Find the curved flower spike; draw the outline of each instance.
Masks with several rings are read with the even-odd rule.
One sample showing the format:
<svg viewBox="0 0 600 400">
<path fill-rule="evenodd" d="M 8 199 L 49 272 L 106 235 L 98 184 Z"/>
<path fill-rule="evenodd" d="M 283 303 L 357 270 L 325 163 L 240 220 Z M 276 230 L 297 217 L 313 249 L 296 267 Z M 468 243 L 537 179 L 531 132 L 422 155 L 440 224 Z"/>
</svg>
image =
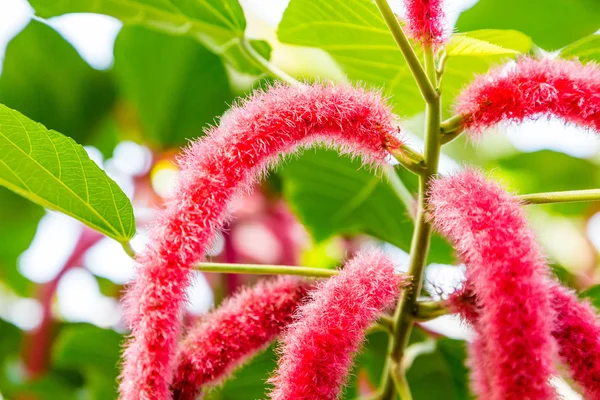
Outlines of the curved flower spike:
<svg viewBox="0 0 600 400">
<path fill-rule="evenodd" d="M 583 302 L 578 299 L 575 293 L 563 287 L 557 283 L 552 283 L 549 288 L 555 318 L 553 322 L 552 334 L 558 346 L 558 354 L 561 361 L 568 368 L 572 378 L 584 392 L 586 399 L 600 399 L 600 323 L 597 316 L 588 302 Z M 466 281 L 465 288 L 451 295 L 448 300 L 448 305 L 451 311 L 459 314 L 472 325 L 477 326 L 480 310 L 476 297 L 469 288 L 470 284 Z M 483 376 L 474 384 L 484 386 L 489 385 L 489 381 Z M 480 370 L 486 370 L 485 365 L 480 362 L 474 362 Z M 478 353 L 487 354 L 487 349 L 483 349 Z M 485 359 L 486 355 L 482 356 L 477 358 Z"/>
<path fill-rule="evenodd" d="M 517 61 L 515 66 L 503 66 L 477 78 L 458 96 L 457 111 L 464 119 L 464 127 L 476 133 L 503 121 L 512 122 L 521 122 L 526 119 L 553 116 L 574 124 L 600 132 L 600 69 L 597 64 L 591 63 L 584 65 L 577 61 L 555 60 L 538 60 L 524 58 Z"/>
<path fill-rule="evenodd" d="M 319 142 L 332 145 L 344 152 L 360 156 L 368 163 L 382 164 L 388 155 L 387 149 L 400 151 L 401 143 L 392 135 L 397 131 L 392 124 L 392 114 L 378 94 L 347 86 L 316 85 L 292 87 L 276 86 L 264 93 L 259 92 L 229 112 L 219 126 L 209 131 L 206 137 L 195 142 L 180 160 L 181 170 L 178 185 L 171 200 L 157 217 L 149 233 L 150 239 L 147 247 L 137 260 L 139 266 L 138 275 L 126 294 L 125 310 L 132 329 L 132 338 L 123 354 L 125 359 L 120 385 L 121 400 L 164 400 L 170 398 L 169 387 L 172 381 L 175 346 L 180 329 L 179 315 L 191 274 L 191 266 L 203 257 L 205 250 L 212 240 L 215 231 L 221 227 L 227 216 L 228 203 L 240 192 L 248 189 L 257 177 L 264 173 L 266 168 L 280 160 L 279 155 Z"/>
<path fill-rule="evenodd" d="M 287 277 L 281 277 L 273 280 L 262 281 L 252 288 L 243 290 L 224 302 L 219 308 L 200 320 L 197 326 L 193 327 L 179 346 L 178 364 L 172 388 L 176 400 L 195 400 L 201 390 L 208 385 L 215 386 L 234 370 L 268 345 L 292 319 L 293 314 L 308 290 L 308 283 L 300 279 Z"/>
<path fill-rule="evenodd" d="M 299 308 L 297 320 L 289 325 L 282 340 L 281 355 L 277 372 L 271 380 L 275 387 L 271 393 L 272 400 L 336 400 L 351 367 L 354 353 L 358 350 L 364 338 L 366 329 L 386 307 L 390 306 L 397 297 L 400 285 L 407 285 L 407 279 L 401 275 L 395 275 L 392 263 L 378 251 L 372 250 L 360 253 L 348 262 L 338 275 L 327 280 L 310 294 L 307 302 Z"/>
<path fill-rule="evenodd" d="M 437 45 L 445 41 L 445 35 L 443 22 L 444 16 L 442 0 L 404 0 L 406 11 L 407 32 L 411 38 L 426 46 Z"/>
<path fill-rule="evenodd" d="M 486 364 L 490 367 L 480 375 L 489 377 L 491 390 L 490 400 L 519 399 L 541 400 L 554 398 L 555 394 L 548 383 L 553 373 L 552 358 L 554 343 L 551 332 L 554 315 L 548 290 L 547 268 L 517 200 L 473 170 L 468 170 L 455 176 L 434 181 L 431 187 L 430 204 L 433 208 L 433 220 L 439 230 L 453 240 L 467 267 L 466 275 L 480 306 L 480 315 L 476 330 L 487 348 Z"/>
</svg>

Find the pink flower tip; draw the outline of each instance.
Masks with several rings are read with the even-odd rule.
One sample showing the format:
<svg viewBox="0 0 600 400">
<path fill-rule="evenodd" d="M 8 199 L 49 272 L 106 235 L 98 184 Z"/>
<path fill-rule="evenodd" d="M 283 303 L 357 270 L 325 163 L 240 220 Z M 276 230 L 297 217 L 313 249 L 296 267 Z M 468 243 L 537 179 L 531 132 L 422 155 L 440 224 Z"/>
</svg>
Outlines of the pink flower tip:
<svg viewBox="0 0 600 400">
<path fill-rule="evenodd" d="M 406 16 L 408 33 L 411 38 L 419 42 L 424 46 L 435 46 L 445 42 L 446 36 L 444 26 L 444 14 L 442 0 L 404 0 L 406 11 Z"/>
</svg>

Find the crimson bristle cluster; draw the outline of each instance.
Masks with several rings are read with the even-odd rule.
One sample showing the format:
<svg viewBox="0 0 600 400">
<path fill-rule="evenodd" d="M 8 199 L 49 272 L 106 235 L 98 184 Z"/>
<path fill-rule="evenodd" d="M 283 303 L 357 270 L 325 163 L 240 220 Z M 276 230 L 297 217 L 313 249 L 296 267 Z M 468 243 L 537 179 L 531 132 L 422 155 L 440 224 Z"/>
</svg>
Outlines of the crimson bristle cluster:
<svg viewBox="0 0 600 400">
<path fill-rule="evenodd" d="M 268 281 L 262 281 L 250 289 L 243 290 L 224 302 L 220 307 L 201 319 L 197 325 L 190 330 L 179 346 L 176 371 L 172 387 L 174 400 L 195 400 L 202 390 L 219 383 L 250 358 L 270 344 L 287 324 L 291 322 L 295 311 L 309 288 L 309 284 L 301 279 L 285 277 Z"/>
<path fill-rule="evenodd" d="M 376 166 L 383 164 L 388 156 L 388 150 L 400 150 L 401 142 L 393 136 L 398 130 L 392 125 L 393 115 L 378 93 L 343 85 L 339 86 L 316 84 L 293 87 L 275 86 L 265 92 L 258 92 L 231 110 L 222 120 L 219 126 L 209 130 L 206 137 L 195 142 L 185 153 L 179 162 L 181 169 L 177 186 L 172 197 L 158 215 L 149 232 L 149 242 L 143 253 L 137 258 L 138 270 L 136 279 L 128 289 L 125 300 L 125 313 L 132 329 L 132 337 L 126 347 L 120 385 L 120 399 L 125 400 L 168 399 L 173 376 L 176 342 L 180 332 L 180 316 L 191 274 L 191 266 L 202 258 L 216 231 L 221 228 L 226 218 L 229 202 L 242 191 L 248 190 L 270 165 L 280 160 L 280 154 L 318 143 L 334 146 L 343 152 L 359 156 L 366 162 Z"/>
<path fill-rule="evenodd" d="M 407 32 L 411 38 L 425 46 L 435 46 L 444 42 L 445 38 L 443 0 L 404 0 L 406 11 Z"/>
<path fill-rule="evenodd" d="M 360 253 L 350 260 L 338 274 L 320 285 L 317 289 L 310 293 L 308 300 L 298 311 L 298 317 L 288 328 L 282 340 L 281 355 L 277 372 L 271 380 L 274 388 L 270 395 L 273 400 L 309 399 L 334 400 L 338 398 L 352 365 L 353 356 L 359 348 L 364 339 L 366 329 L 386 307 L 390 306 L 396 298 L 400 287 L 408 283 L 406 277 L 394 273 L 394 265 L 378 251 L 372 250 Z"/>
<path fill-rule="evenodd" d="M 464 126 L 474 134 L 502 122 L 510 122 L 519 123 L 525 120 L 543 117 L 556 117 L 566 122 L 590 129 L 600 133 L 600 69 L 596 63 L 581 64 L 578 60 L 536 60 L 528 58 L 522 58 L 513 65 L 503 66 L 477 78 L 462 92 L 457 101 L 457 111 L 465 120 Z"/>
<path fill-rule="evenodd" d="M 551 333 L 554 312 L 548 290 L 549 272 L 517 199 L 507 193 L 495 183 L 487 181 L 482 174 L 474 170 L 467 170 L 459 174 L 434 181 L 431 187 L 430 204 L 433 210 L 433 220 L 438 229 L 453 241 L 467 267 L 466 278 L 477 297 L 479 316 L 474 326 L 477 336 L 476 347 L 472 349 L 471 367 L 477 371 L 473 388 L 483 398 L 494 400 L 509 399 L 554 399 L 556 394 L 549 384 L 549 378 L 555 373 L 552 362 L 554 343 Z"/>
</svg>

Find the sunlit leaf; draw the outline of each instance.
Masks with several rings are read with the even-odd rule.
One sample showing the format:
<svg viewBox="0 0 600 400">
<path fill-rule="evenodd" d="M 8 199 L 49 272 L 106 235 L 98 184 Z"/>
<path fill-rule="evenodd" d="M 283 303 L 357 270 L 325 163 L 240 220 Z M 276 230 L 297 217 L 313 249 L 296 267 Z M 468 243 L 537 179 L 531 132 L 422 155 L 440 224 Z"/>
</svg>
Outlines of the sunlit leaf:
<svg viewBox="0 0 600 400">
<path fill-rule="evenodd" d="M 470 9 L 463 12 L 457 22 L 458 31 L 468 31 L 478 29 L 512 29 L 520 31 L 531 37 L 536 44 L 548 50 L 558 49 L 580 38 L 588 35 L 600 29 L 600 2 L 593 0 L 506 0 L 502 1 L 492 0 L 480 0 Z"/>
<path fill-rule="evenodd" d="M 396 112 L 403 117 L 412 116 L 423 111 L 424 103 L 411 73 L 375 4 L 369 0 L 350 0 L 333 4 L 316 0 L 291 0 L 278 29 L 278 37 L 282 42 L 297 45 L 315 47 L 325 50 L 338 62 L 350 80 L 365 83 L 382 89 L 391 96 L 391 101 Z M 442 90 L 445 104 L 449 106 L 452 100 L 464 86 L 475 74 L 487 71 L 492 63 L 496 63 L 502 60 L 497 54 L 489 55 L 451 57 L 446 66 Z"/>
<path fill-rule="evenodd" d="M 0 184 L 44 207 L 59 211 L 78 219 L 89 226 L 123 243 L 135 234 L 135 225 L 131 203 L 116 183 L 109 178 L 88 156 L 85 150 L 73 140 L 55 131 L 47 129 L 42 125 L 31 120 L 20 113 L 0 104 Z"/>
<path fill-rule="evenodd" d="M 471 55 L 475 56 L 480 55 L 504 55 L 519 54 L 517 50 L 500 46 L 487 41 L 475 38 L 465 34 L 456 34 L 451 37 L 447 45 L 446 50 L 448 57 Z"/>
<path fill-rule="evenodd" d="M 126 1 L 112 0 L 29 0 L 39 16 L 46 18 L 71 13 L 81 13 L 86 12 L 110 15 L 129 25 L 140 25 L 172 35 L 181 36 L 189 36 L 199 41 L 210 50 L 215 53 L 224 56 L 237 70 L 247 70 L 250 66 L 245 56 L 240 56 L 240 41 L 243 36 L 246 26 L 246 22 L 243 11 L 237 0 L 206 0 L 202 1 L 188 0 L 130 0 Z"/>
<path fill-rule="evenodd" d="M 559 55 L 564 58 L 569 58 L 576 57 L 583 62 L 592 61 L 600 62 L 600 34 L 597 34 L 588 36 L 569 45 L 562 49 Z"/>
</svg>

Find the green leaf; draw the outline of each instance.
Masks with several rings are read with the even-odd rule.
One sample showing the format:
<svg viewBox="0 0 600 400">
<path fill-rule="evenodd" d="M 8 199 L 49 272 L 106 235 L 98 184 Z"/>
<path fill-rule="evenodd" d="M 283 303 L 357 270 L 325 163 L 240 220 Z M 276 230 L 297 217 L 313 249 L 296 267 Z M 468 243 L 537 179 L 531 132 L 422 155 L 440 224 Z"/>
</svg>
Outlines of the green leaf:
<svg viewBox="0 0 600 400">
<path fill-rule="evenodd" d="M 323 241 L 337 234 L 354 234 L 365 233 L 390 243 L 406 251 L 409 250 L 414 225 L 403 203 L 387 179 L 373 174 L 357 160 L 352 160 L 333 151 L 320 149 L 306 151 L 300 156 L 285 164 L 280 171 L 283 181 L 283 193 L 292 209 L 312 235 L 316 241 Z M 446 242 L 437 243 L 446 249 L 445 256 L 437 262 L 450 262 L 452 250 Z"/>
<path fill-rule="evenodd" d="M 333 4 L 317 0 L 291 0 L 278 29 L 278 37 L 280 41 L 290 44 L 320 48 L 328 52 L 344 71 L 350 80 L 365 83 L 384 90 L 390 96 L 396 112 L 403 117 L 416 115 L 424 110 L 424 103 L 413 77 L 403 57 L 378 10 L 371 0 L 350 0 Z M 443 92 L 445 104 L 449 106 L 451 101 L 472 78 L 474 74 L 486 72 L 492 63 L 500 61 L 499 55 L 485 56 L 473 56 L 453 57 L 448 60 L 443 83 Z M 418 57 L 422 56 L 417 48 Z"/>
<path fill-rule="evenodd" d="M 63 327 L 52 348 L 52 361 L 54 366 L 62 368 L 81 367 L 90 368 L 101 372 L 113 381 L 118 375 L 118 365 L 120 356 L 122 336 L 113 330 L 100 328 L 93 325 L 85 324 L 74 324 Z"/>
<path fill-rule="evenodd" d="M 81 58 L 76 50 L 56 31 L 42 22 L 33 20 L 8 44 L 0 78 L 0 103 L 21 111 L 34 120 L 59 131 L 83 144 L 91 144 L 96 129 L 112 107 L 115 99 L 115 89 L 108 72 L 94 70 Z"/>
<path fill-rule="evenodd" d="M 209 400 L 249 400 L 262 399 L 266 397 L 268 387 L 265 381 L 269 378 L 276 367 L 276 356 L 273 350 L 273 345 L 265 351 L 259 354 L 237 371 L 220 387 L 208 393 L 206 397 Z"/>
<path fill-rule="evenodd" d="M 498 55 L 511 55 L 518 54 L 521 52 L 513 48 L 506 47 L 475 37 L 476 36 L 481 36 L 485 37 L 485 33 L 498 32 L 504 32 L 502 31 L 493 31 L 477 31 L 461 34 L 452 35 L 446 47 L 446 52 L 449 57 L 456 56 L 475 56 Z M 522 43 L 515 43 L 515 46 L 527 48 L 527 46 Z M 499 34 L 497 39 L 502 40 L 502 38 Z M 525 38 L 521 38 L 523 41 L 528 37 L 521 35 Z M 516 32 L 514 31 L 506 31 L 509 32 Z"/>
<path fill-rule="evenodd" d="M 437 341 L 433 352 L 425 352 L 416 358 L 407 372 L 407 379 L 413 395 L 414 399 L 433 399 L 466 400 L 471 398 L 468 388 L 467 372 L 464 362 L 466 357 L 465 342 L 457 340 L 444 338 Z"/>
<path fill-rule="evenodd" d="M 466 31 L 478 29 L 512 29 L 520 31 L 531 37 L 536 44 L 548 50 L 554 50 L 562 47 L 582 37 L 590 34 L 600 29 L 600 3 L 596 0 L 506 0 L 502 1 L 492 0 L 480 0 L 470 9 L 462 13 L 457 22 L 458 31 Z"/>
<path fill-rule="evenodd" d="M 88 156 L 85 150 L 73 140 L 55 131 L 47 129 L 42 125 L 3 105 L 0 105 L 0 184 L 44 207 L 62 212 L 79 220 L 91 227 L 121 242 L 129 240 L 135 234 L 135 223 L 131 203 L 116 183 L 109 178 Z"/>
<path fill-rule="evenodd" d="M 0 280 L 14 290 L 18 295 L 26 297 L 30 295 L 29 290 L 32 285 L 30 281 L 19 272 L 17 262 L 18 258 L 29 246 L 36 232 L 39 221 L 44 213 L 44 209 L 4 188 L 0 188 L 0 229 L 0 270 Z"/>
<path fill-rule="evenodd" d="M 409 248 L 413 225 L 404 205 L 385 178 L 374 175 L 361 165 L 360 161 L 341 156 L 337 152 L 321 150 L 315 151 L 308 150 L 299 157 L 285 164 L 280 172 L 283 178 L 283 186 L 284 196 L 300 219 L 317 241 L 322 241 L 336 234 L 353 234 L 366 233 L 405 249 Z"/>
<path fill-rule="evenodd" d="M 503 48 L 516 51 L 520 53 L 527 53 L 531 51 L 533 47 L 533 42 L 531 38 L 525 34 L 521 32 L 513 30 L 495 29 L 480 29 L 456 34 L 452 36 L 464 36 L 475 39 L 491 43 L 491 44 L 499 46 Z"/>
<path fill-rule="evenodd" d="M 99 400 L 111 398 L 115 398 L 117 394 L 117 378 L 119 371 L 118 367 L 121 350 L 122 336 L 114 331 L 86 324 L 76 324 L 63 327 L 52 348 L 52 360 L 54 368 L 70 368 L 81 372 L 84 376 L 85 400 Z"/>
<path fill-rule="evenodd" d="M 600 310 L 600 285 L 596 285 L 587 289 L 579 294 L 579 297 L 583 299 L 589 299 L 591 303 L 596 309 Z"/>
<path fill-rule="evenodd" d="M 126 25 L 140 25 L 172 35 L 181 36 L 188 36 L 197 40 L 213 52 L 224 56 L 237 70 L 242 70 L 248 65 L 245 56 L 240 57 L 240 41 L 244 34 L 246 23 L 243 11 L 237 0 L 124 0 L 96 0 L 92 1 L 70 0 L 30 0 L 30 4 L 35 8 L 37 15 L 46 18 L 71 13 L 79 13 L 88 12 L 109 15 L 121 20 Z"/>
<path fill-rule="evenodd" d="M 189 38 L 171 36 L 141 27 L 124 27 L 118 36 L 115 45 L 115 60 L 114 71 L 126 98 L 134 105 L 146 134 L 154 141 L 167 146 L 180 146 L 186 144 L 187 140 L 195 138 L 203 134 L 203 130 L 225 111 L 233 100 L 233 96 L 229 87 L 228 78 L 220 58 L 206 50 L 197 42 Z"/>
<path fill-rule="evenodd" d="M 600 34 L 594 34 L 586 37 L 571 44 L 562 49 L 560 53 L 560 57 L 567 58 L 576 57 L 583 62 L 593 61 L 600 62 Z"/>
</svg>

